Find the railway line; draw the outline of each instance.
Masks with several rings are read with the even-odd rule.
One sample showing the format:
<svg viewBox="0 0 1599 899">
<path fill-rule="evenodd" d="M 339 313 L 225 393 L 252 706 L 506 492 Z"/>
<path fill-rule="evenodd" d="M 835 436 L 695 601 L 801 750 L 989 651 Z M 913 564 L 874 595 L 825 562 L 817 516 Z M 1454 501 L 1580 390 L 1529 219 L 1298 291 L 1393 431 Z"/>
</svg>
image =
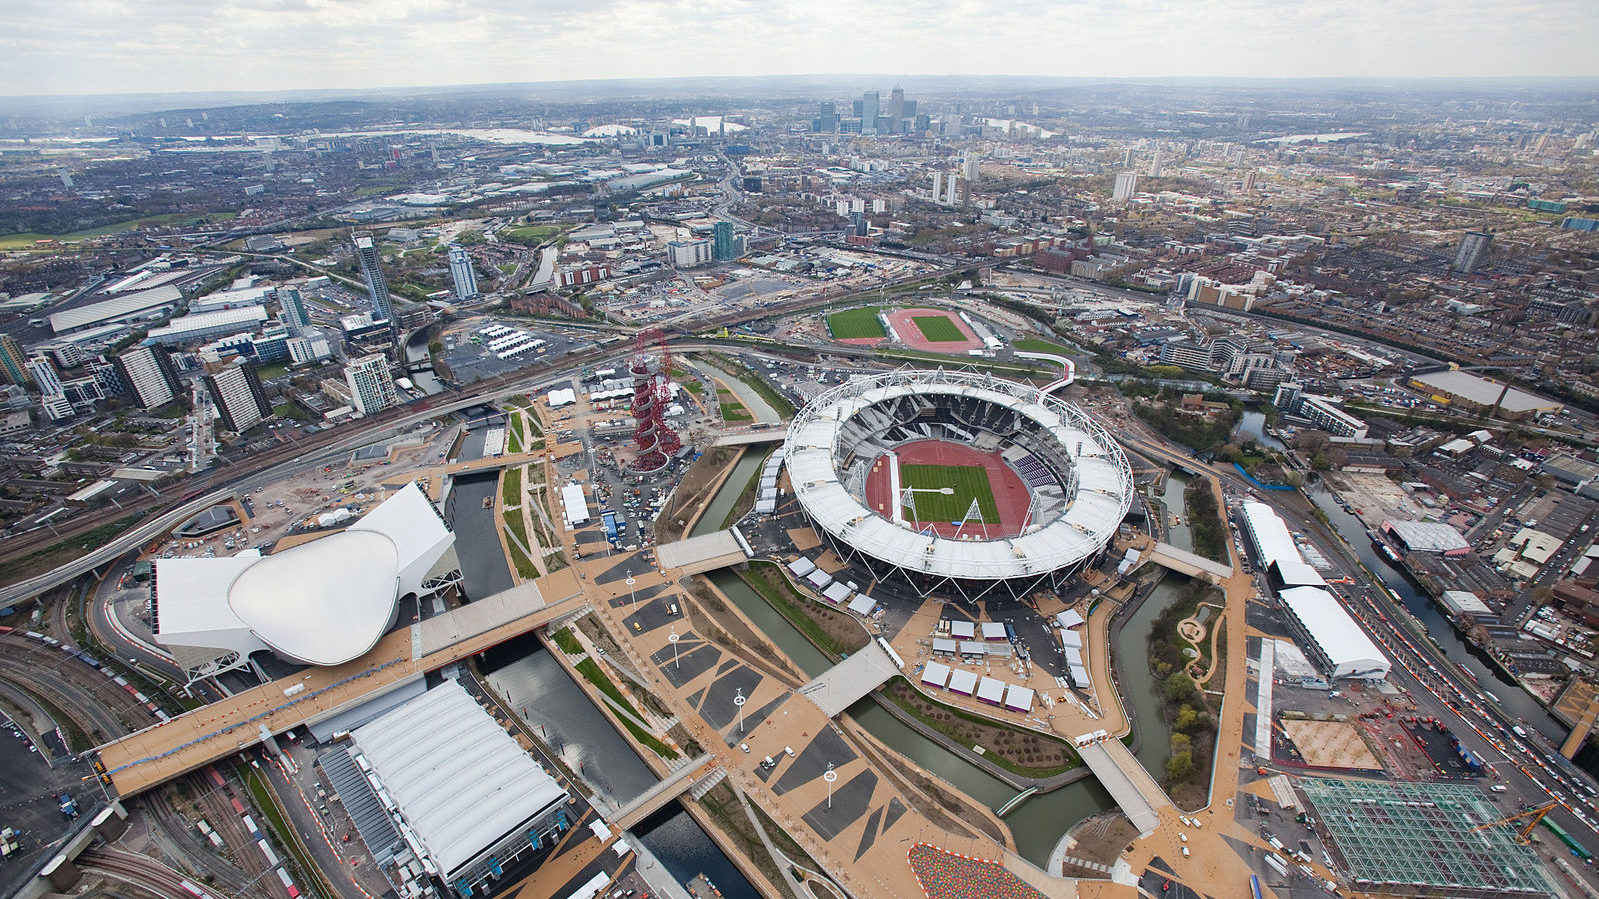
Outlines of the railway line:
<svg viewBox="0 0 1599 899">
<path fill-rule="evenodd" d="M 213 887 L 203 887 L 183 875 L 152 859 L 119 850 L 101 846 L 84 850 L 76 861 L 79 867 L 132 885 L 162 899 L 232 899 L 229 895 L 218 891 Z"/>
<path fill-rule="evenodd" d="M 54 658 L 18 645 L 14 639 L 3 639 L 0 644 L 6 651 L 0 655 L 0 678 L 37 695 L 55 707 L 98 743 L 125 735 L 157 720 L 130 695 L 117 696 L 121 689 L 97 673 L 92 674 L 104 683 L 96 684 L 84 677 L 81 681 L 62 673 L 68 661 L 58 652 Z M 83 664 L 84 672 L 94 671 Z"/>
</svg>

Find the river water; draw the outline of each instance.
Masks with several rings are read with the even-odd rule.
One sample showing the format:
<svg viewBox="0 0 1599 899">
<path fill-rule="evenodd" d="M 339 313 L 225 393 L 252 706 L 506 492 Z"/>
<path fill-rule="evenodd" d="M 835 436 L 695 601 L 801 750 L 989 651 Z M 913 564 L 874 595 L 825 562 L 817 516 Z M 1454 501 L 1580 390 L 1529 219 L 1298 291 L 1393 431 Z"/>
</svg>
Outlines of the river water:
<svg viewBox="0 0 1599 899">
<path fill-rule="evenodd" d="M 1343 509 L 1329 491 L 1319 482 L 1307 489 L 1311 499 L 1325 512 L 1336 531 L 1347 541 L 1364 564 L 1379 575 L 1413 615 L 1426 626 L 1430 635 L 1443 649 L 1449 659 L 1464 666 L 1499 697 L 1499 705 L 1511 715 L 1521 718 L 1559 746 L 1571 729 L 1550 714 L 1512 679 L 1489 661 L 1483 651 L 1463 640 L 1436 604 L 1417 587 L 1403 570 L 1391 564 L 1372 545 L 1366 530 L 1357 517 Z M 1599 773 L 1599 753 L 1590 746 L 1585 747 L 1575 761 L 1589 772 Z"/>
<path fill-rule="evenodd" d="M 546 649 L 530 635 L 492 648 L 483 655 L 487 680 L 548 744 L 600 795 L 595 805 L 610 810 L 639 795 L 659 780 Z M 680 884 L 703 872 L 729 899 L 759 899 L 760 894 L 682 806 L 674 801 L 632 831 Z"/>
<path fill-rule="evenodd" d="M 739 458 L 729 476 L 691 530 L 688 536 L 696 536 L 721 530 L 725 519 L 736 503 L 743 491 L 758 474 L 767 453 L 746 449 Z"/>
<path fill-rule="evenodd" d="M 405 348 L 405 360 L 409 368 L 409 363 L 424 362 L 430 360 L 427 348 L 428 340 L 425 335 L 430 332 L 426 330 L 413 335 L 407 342 Z M 420 370 L 414 373 L 407 371 L 406 376 L 424 393 L 431 396 L 443 392 L 444 386 L 429 367 L 425 370 Z"/>
<path fill-rule="evenodd" d="M 549 653 L 530 635 L 488 649 L 483 655 L 486 677 L 499 693 L 602 798 L 596 803 L 603 809 L 612 809 L 648 789 L 658 778 Z M 500 545 L 493 507 L 485 508 L 482 501 L 498 491 L 497 474 L 455 480 L 445 512 L 456 537 L 455 544 L 469 598 L 481 598 L 512 587 L 512 575 Z M 758 891 L 679 803 L 670 803 L 633 831 L 680 884 L 703 872 L 729 899 L 759 899 Z M 467 460 L 481 458 L 486 428 L 478 427 L 465 436 L 459 458 Z"/>
<path fill-rule="evenodd" d="M 1245 411 L 1234 433 L 1235 437 L 1240 440 L 1252 440 L 1266 448 L 1279 451 L 1286 451 L 1286 446 L 1279 440 L 1266 433 L 1265 429 L 1266 425 L 1264 412 L 1258 411 Z"/>
<path fill-rule="evenodd" d="M 1114 647 L 1125 698 L 1142 734 L 1138 757 L 1157 776 L 1164 769 L 1170 732 L 1163 720 L 1151 673 L 1144 663 L 1148 633 L 1153 619 L 1177 598 L 1183 582 L 1174 575 L 1163 582 L 1121 629 Z M 893 716 L 869 697 L 854 704 L 847 712 L 869 733 L 934 776 L 994 810 L 1002 807 L 1017 791 L 965 757 L 932 740 Z M 1081 819 L 1114 807 L 1114 801 L 1095 778 L 1088 777 L 1062 788 L 1033 796 L 1006 817 L 1021 855 L 1043 868 L 1060 837 Z M 714 584 L 752 621 L 765 637 L 787 655 L 806 676 L 814 677 L 832 665 L 829 659 L 730 569 L 708 575 Z M 740 492 L 759 471 L 759 455 L 747 453 L 719 492 L 693 534 L 716 530 Z M 1167 480 L 1165 502 L 1183 515 L 1183 492 L 1189 479 L 1178 475 Z M 1188 550 L 1191 544 L 1186 523 L 1170 533 L 1172 544 Z"/>
</svg>

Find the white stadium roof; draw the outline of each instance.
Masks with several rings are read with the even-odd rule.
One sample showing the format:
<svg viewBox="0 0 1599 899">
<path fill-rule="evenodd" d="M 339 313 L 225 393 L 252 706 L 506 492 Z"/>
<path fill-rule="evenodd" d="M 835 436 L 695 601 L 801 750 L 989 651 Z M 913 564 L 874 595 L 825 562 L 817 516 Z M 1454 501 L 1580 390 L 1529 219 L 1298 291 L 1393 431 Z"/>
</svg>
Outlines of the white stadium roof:
<svg viewBox="0 0 1599 899">
<path fill-rule="evenodd" d="M 563 788 L 454 681 L 448 681 L 352 732 L 359 754 L 366 759 L 446 879 L 504 838 L 568 796 Z"/>
<path fill-rule="evenodd" d="M 1390 662 L 1337 600 L 1326 590 L 1313 587 L 1296 587 L 1280 591 L 1279 596 L 1331 665 L 1333 677 L 1384 677 L 1389 670 Z"/>
<path fill-rule="evenodd" d="M 1035 388 L 969 372 L 893 372 L 858 376 L 818 397 L 793 420 L 785 443 L 786 460 L 796 496 L 817 528 L 867 555 L 910 572 L 946 578 L 997 580 L 1043 575 L 1082 562 L 1108 544 L 1131 504 L 1132 479 L 1127 460 L 1111 436 L 1072 406 L 1040 395 Z M 939 394 L 969 398 L 1011 409 L 1047 433 L 1074 468 L 1075 484 L 1062 515 L 1013 537 L 988 541 L 948 539 L 919 532 L 871 511 L 841 483 L 837 457 L 846 421 L 869 407 L 903 397 Z"/>
<path fill-rule="evenodd" d="M 423 591 L 422 581 L 452 546 L 453 535 L 414 482 L 395 493 L 347 529 L 264 557 L 255 549 L 224 559 L 165 559 L 156 561 L 157 640 L 167 646 L 237 651 L 242 657 L 268 647 L 292 662 L 328 666 L 341 664 L 367 653 L 393 622 L 400 596 Z"/>
<path fill-rule="evenodd" d="M 265 557 L 238 574 L 227 589 L 227 602 L 235 614 L 264 642 L 280 654 L 309 664 L 326 666 L 340 664 L 367 653 L 388 628 L 395 614 L 398 559 L 395 543 L 381 533 L 351 529 Z"/>
</svg>

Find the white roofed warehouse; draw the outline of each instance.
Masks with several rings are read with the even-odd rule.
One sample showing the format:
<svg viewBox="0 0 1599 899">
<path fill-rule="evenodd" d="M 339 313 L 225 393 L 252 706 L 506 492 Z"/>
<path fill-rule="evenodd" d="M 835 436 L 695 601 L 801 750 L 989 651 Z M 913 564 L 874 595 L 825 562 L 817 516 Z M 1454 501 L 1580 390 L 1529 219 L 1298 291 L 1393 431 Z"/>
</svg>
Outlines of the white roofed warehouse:
<svg viewBox="0 0 1599 899">
<path fill-rule="evenodd" d="M 495 721 L 456 680 L 447 681 L 354 730 L 350 757 L 388 813 L 404 845 L 398 851 L 412 856 L 460 897 L 485 895 L 527 873 L 532 864 L 541 861 L 540 851 L 573 825 L 565 809 L 568 792 Z"/>
<path fill-rule="evenodd" d="M 842 558 L 864 565 L 874 576 L 901 578 L 924 596 L 940 590 L 972 601 L 996 590 L 1018 598 L 1041 586 L 1055 587 L 1106 548 L 1130 508 L 1134 483 L 1128 461 L 1113 438 L 1078 409 L 1028 386 L 978 373 L 902 370 L 858 376 L 814 399 L 791 423 L 783 450 L 796 498 L 815 529 Z"/>
<path fill-rule="evenodd" d="M 1326 590 L 1314 587 L 1296 587 L 1280 591 L 1279 596 L 1292 621 L 1300 632 L 1302 643 L 1333 678 L 1357 678 L 1376 680 L 1385 679 L 1391 667 L 1388 659 L 1336 599 Z"/>
</svg>

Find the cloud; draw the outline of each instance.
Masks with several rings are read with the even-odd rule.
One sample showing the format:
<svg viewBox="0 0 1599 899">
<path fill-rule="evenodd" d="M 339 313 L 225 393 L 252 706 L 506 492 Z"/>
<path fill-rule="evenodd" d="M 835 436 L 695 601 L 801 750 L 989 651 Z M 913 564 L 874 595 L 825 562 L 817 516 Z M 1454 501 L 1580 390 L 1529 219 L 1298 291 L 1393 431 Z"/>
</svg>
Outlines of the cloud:
<svg viewBox="0 0 1599 899">
<path fill-rule="evenodd" d="M 910 0 L 873 4 L 846 0 L 217 0 L 10 0 L 0 42 L 0 88 L 11 94 L 367 87 L 606 78 L 876 72 L 1098 76 L 1454 76 L 1599 75 L 1599 8 L 1589 0 L 1429 0 L 1285 2 L 1278 0 L 1056 0 L 1024 5 L 998 0 Z"/>
</svg>

